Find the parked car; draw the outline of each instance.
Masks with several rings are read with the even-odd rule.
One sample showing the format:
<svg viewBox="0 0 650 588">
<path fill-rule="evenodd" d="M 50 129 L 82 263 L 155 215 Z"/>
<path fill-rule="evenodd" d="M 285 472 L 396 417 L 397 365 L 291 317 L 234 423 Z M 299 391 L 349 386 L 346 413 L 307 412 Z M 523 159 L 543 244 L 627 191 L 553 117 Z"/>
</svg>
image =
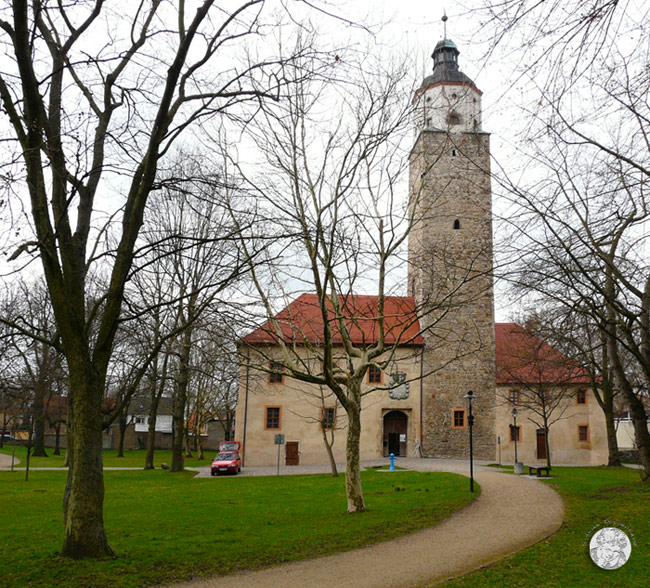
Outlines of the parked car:
<svg viewBox="0 0 650 588">
<path fill-rule="evenodd" d="M 239 452 L 240 447 L 240 443 L 236 441 L 222 441 L 219 445 L 219 452 L 214 459 L 211 466 L 211 475 L 214 476 L 220 474 L 227 473 L 238 474 L 241 470 L 241 460 Z"/>
<path fill-rule="evenodd" d="M 15 441 L 15 440 L 14 436 L 8 433 L 2 434 L 3 442 L 11 442 Z"/>
</svg>

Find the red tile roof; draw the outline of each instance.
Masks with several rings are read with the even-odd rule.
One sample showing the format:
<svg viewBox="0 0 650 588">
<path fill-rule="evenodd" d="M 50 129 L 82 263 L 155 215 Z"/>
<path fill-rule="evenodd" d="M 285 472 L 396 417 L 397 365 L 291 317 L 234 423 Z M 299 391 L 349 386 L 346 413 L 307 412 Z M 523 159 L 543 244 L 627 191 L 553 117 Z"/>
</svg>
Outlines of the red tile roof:
<svg viewBox="0 0 650 588">
<path fill-rule="evenodd" d="M 315 294 L 303 294 L 276 315 L 284 341 L 298 343 L 322 344 L 323 339 L 323 320 L 318 298 Z M 385 343 L 390 344 L 399 343 L 405 345 L 422 345 L 426 342 L 419 333 L 420 329 L 416 315 L 414 299 L 409 297 L 385 297 L 384 314 Z M 352 295 L 338 298 L 345 317 L 346 328 L 353 343 L 358 345 L 375 343 L 379 335 L 378 322 L 378 296 L 371 296 Z M 249 344 L 276 343 L 277 335 L 271 322 L 267 321 L 259 328 L 244 337 L 242 341 Z M 333 343 L 340 344 L 342 340 L 332 305 L 328 303 L 327 307 L 328 321 L 331 326 Z"/>
<path fill-rule="evenodd" d="M 544 383 L 567 384 L 590 384 L 585 370 L 558 351 L 516 324 L 512 323 L 496 323 L 495 328 L 495 338 L 496 380 L 498 384 Z M 323 339 L 323 322 L 317 295 L 304 293 L 276 315 L 284 340 L 293 343 L 321 344 Z M 386 297 L 385 302 L 385 313 L 386 344 L 393 344 L 397 341 L 405 345 L 425 345 L 415 311 L 415 300 L 410 297 Z M 373 344 L 378 338 L 378 298 L 374 296 L 357 296 L 340 297 L 351 339 L 356 344 Z M 250 345 L 277 343 L 277 334 L 269 320 L 260 327 L 243 338 L 242 342 Z M 328 307 L 328 319 L 332 327 L 334 345 L 342 342 L 331 304 Z"/>
<path fill-rule="evenodd" d="M 495 331 L 496 380 L 498 384 L 586 384 L 590 383 L 587 372 L 575 362 L 570 360 L 563 354 L 538 338 L 519 325 L 512 323 L 496 323 Z"/>
</svg>

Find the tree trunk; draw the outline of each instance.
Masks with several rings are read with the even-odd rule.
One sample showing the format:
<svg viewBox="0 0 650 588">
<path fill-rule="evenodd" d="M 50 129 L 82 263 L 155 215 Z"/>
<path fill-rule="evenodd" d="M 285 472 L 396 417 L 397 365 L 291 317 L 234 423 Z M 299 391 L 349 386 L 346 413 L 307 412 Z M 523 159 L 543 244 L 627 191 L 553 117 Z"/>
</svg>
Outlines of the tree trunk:
<svg viewBox="0 0 650 588">
<path fill-rule="evenodd" d="M 197 459 L 199 460 L 203 460 L 205 459 L 204 455 L 203 446 L 201 438 L 201 434 L 197 435 L 197 449 L 198 455 Z"/>
<path fill-rule="evenodd" d="M 56 422 L 53 426 L 55 430 L 55 446 L 53 454 L 59 456 L 60 454 L 60 438 L 61 422 L 59 421 L 60 422 Z"/>
<path fill-rule="evenodd" d="M 332 443 L 329 442 L 327 438 L 327 432 L 323 426 L 321 428 L 323 439 L 329 459 L 332 477 L 338 477 L 338 472 L 336 463 L 334 458 L 332 449 L 333 441 L 333 432 L 332 435 Z M 322 425 L 325 423 L 320 423 Z"/>
<path fill-rule="evenodd" d="M 346 451 L 346 493 L 348 506 L 347 513 L 356 513 L 365 511 L 365 505 L 362 491 L 360 473 L 360 436 L 361 432 L 360 411 L 360 405 L 355 403 L 350 403 L 346 409 L 348 420 L 348 425 Z"/>
<path fill-rule="evenodd" d="M 149 470 L 154 469 L 155 435 L 155 430 L 157 418 L 157 414 L 160 397 L 154 392 L 151 396 L 149 415 L 149 421 L 146 442 L 146 453 L 144 470 Z"/>
<path fill-rule="evenodd" d="M 193 328 L 189 325 L 183 333 L 181 347 L 179 355 L 179 366 L 173 401 L 173 453 L 170 471 L 175 472 L 183 470 L 184 459 L 183 452 L 183 442 L 185 438 L 185 428 L 184 424 L 185 414 L 185 409 L 187 401 L 187 392 L 189 380 L 189 363 Z"/>
<path fill-rule="evenodd" d="M 611 321 L 608 324 L 607 342 L 608 344 L 608 351 L 613 370 L 620 388 L 629 407 L 635 433 L 635 441 L 640 454 L 641 461 L 643 466 L 643 477 L 644 481 L 650 481 L 650 434 L 648 430 L 647 415 L 643 402 L 636 395 L 626 375 L 619 355 L 616 328 L 615 322 Z"/>
<path fill-rule="evenodd" d="M 119 421 L 118 419 L 119 427 L 118 450 L 117 457 L 124 457 L 124 441 L 127 425 L 127 416 L 124 409 L 120 412 Z"/>
<path fill-rule="evenodd" d="M 190 458 L 192 457 L 192 453 L 190 439 L 189 427 L 185 427 L 185 440 L 184 444 L 185 450 L 184 454 L 186 458 Z"/>
<path fill-rule="evenodd" d="M 69 413 L 68 446 L 69 469 L 63 507 L 65 534 L 62 555 L 74 558 L 92 557 L 99 558 L 116 556 L 108 543 L 103 520 L 103 503 L 104 495 L 102 441 L 102 420 L 101 405 L 103 394 L 103 378 L 97 371 L 89 358 L 77 358 L 72 350 L 68 350 L 69 378 L 69 395 L 68 399 Z"/>
<path fill-rule="evenodd" d="M 45 448 L 45 416 L 44 403 L 46 392 L 46 388 L 42 381 L 37 381 L 35 387 L 34 393 L 33 416 L 33 447 L 32 456 L 43 457 L 48 457 Z"/>
<path fill-rule="evenodd" d="M 616 432 L 616 428 L 614 418 L 613 401 L 603 407 L 606 423 L 606 427 L 608 450 L 608 466 L 613 467 L 620 466 L 621 464 Z"/>
</svg>

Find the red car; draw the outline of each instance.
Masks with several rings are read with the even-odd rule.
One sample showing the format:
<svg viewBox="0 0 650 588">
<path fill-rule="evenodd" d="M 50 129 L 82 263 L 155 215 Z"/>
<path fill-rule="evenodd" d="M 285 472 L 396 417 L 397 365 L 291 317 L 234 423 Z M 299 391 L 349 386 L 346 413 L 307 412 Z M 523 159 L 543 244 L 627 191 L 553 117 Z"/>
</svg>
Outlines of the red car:
<svg viewBox="0 0 650 588">
<path fill-rule="evenodd" d="M 236 474 L 241 471 L 241 459 L 239 453 L 240 443 L 236 441 L 222 441 L 219 445 L 219 451 L 212 463 L 211 468 L 211 475 L 213 476 L 224 473 L 231 473 Z"/>
</svg>

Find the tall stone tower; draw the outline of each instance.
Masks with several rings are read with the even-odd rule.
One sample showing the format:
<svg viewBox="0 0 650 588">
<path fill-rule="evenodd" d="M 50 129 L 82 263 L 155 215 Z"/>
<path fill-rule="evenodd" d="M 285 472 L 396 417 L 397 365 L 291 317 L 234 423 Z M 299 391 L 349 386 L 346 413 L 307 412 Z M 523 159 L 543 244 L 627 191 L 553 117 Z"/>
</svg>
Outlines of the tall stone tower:
<svg viewBox="0 0 650 588">
<path fill-rule="evenodd" d="M 458 67 L 458 48 L 447 38 L 437 44 L 433 52 L 433 74 L 425 78 L 415 95 L 415 141 L 410 157 L 410 206 L 415 223 L 409 237 L 409 294 L 415 297 L 425 334 L 426 345 L 422 360 L 423 387 L 422 400 L 422 450 L 427 457 L 465 457 L 469 453 L 467 400 L 463 398 L 471 389 L 477 397 L 473 404 L 475 456 L 484 459 L 494 459 L 496 447 L 495 412 L 495 346 L 492 271 L 492 216 L 489 135 L 481 129 L 481 91 Z"/>
</svg>

